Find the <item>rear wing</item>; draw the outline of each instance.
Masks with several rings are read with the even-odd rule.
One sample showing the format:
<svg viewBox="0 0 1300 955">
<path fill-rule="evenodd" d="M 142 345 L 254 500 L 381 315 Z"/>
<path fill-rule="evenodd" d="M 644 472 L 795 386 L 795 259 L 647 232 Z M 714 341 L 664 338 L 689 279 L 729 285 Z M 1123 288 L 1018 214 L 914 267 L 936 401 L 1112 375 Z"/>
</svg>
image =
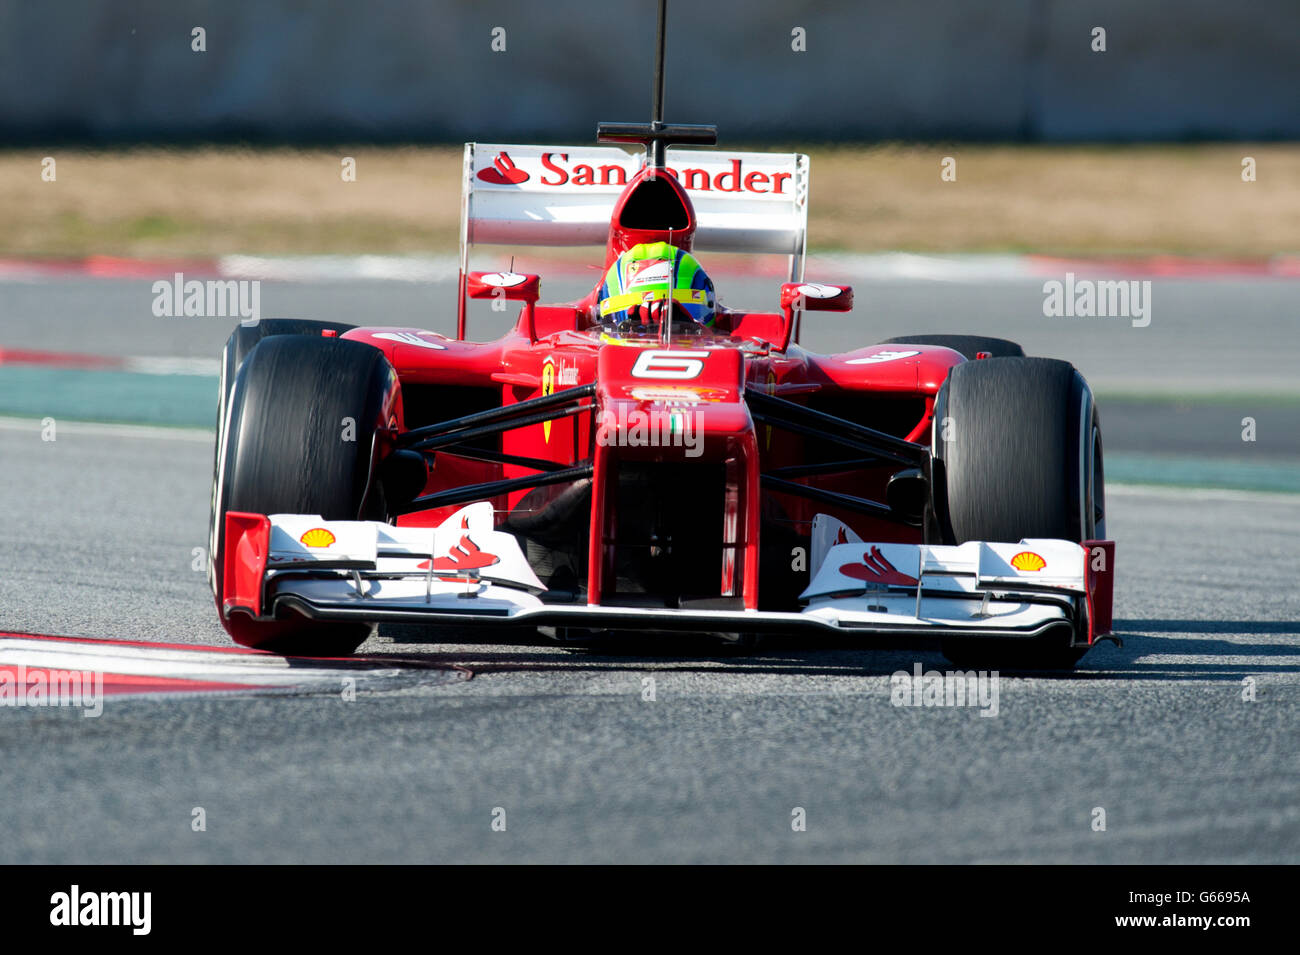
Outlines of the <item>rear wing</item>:
<svg viewBox="0 0 1300 955">
<path fill-rule="evenodd" d="M 555 246 L 605 245 L 614 205 L 625 185 L 646 161 L 641 149 L 631 153 L 616 146 L 551 146 L 468 143 L 465 147 L 461 213 L 460 264 L 462 280 L 469 267 L 469 249 L 476 244 Z M 666 165 L 688 192 L 698 217 L 693 249 L 703 251 L 786 254 L 789 258 L 790 281 L 802 281 L 806 245 L 809 163 L 807 155 L 668 148 Z"/>
</svg>

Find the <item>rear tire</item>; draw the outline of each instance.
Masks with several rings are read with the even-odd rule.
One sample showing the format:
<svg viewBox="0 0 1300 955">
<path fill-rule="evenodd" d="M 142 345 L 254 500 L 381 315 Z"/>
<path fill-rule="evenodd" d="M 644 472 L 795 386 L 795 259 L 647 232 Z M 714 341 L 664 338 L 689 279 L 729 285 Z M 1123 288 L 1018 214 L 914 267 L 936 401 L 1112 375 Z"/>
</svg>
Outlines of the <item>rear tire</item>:
<svg viewBox="0 0 1300 955">
<path fill-rule="evenodd" d="M 983 336 L 952 334 L 919 334 L 888 339 L 880 344 L 912 344 L 942 346 L 957 351 L 969 360 L 975 360 L 980 352 L 992 357 L 1026 357 L 1021 345 L 1005 339 Z"/>
<path fill-rule="evenodd" d="M 257 621 L 237 612 L 228 620 L 223 611 L 221 570 L 224 556 L 224 516 L 226 512 L 318 514 L 326 520 L 385 520 L 382 487 L 376 479 L 376 439 L 381 429 L 395 425 L 398 378 L 382 352 L 368 345 L 324 337 L 274 336 L 259 342 L 244 361 L 234 381 L 214 481 L 211 531 L 213 543 L 211 569 L 212 587 L 223 626 L 242 645 L 288 654 L 348 655 L 373 633 L 373 624 L 317 623 L 294 613 L 274 621 Z"/>
<path fill-rule="evenodd" d="M 1081 542 L 1105 535 L 1104 476 L 1099 417 L 1090 388 L 1070 363 L 1044 358 L 1001 357 L 954 366 L 936 398 L 934 452 L 936 471 L 935 508 L 944 541 L 955 544 L 973 540 L 1014 543 L 1026 538 L 1054 538 Z M 1014 666 L 1070 669 L 1088 648 L 1070 647 L 1066 633 L 1052 632 L 1036 641 L 998 640 L 953 641 L 943 646 L 944 655 L 957 664 L 1004 662 Z"/>
</svg>

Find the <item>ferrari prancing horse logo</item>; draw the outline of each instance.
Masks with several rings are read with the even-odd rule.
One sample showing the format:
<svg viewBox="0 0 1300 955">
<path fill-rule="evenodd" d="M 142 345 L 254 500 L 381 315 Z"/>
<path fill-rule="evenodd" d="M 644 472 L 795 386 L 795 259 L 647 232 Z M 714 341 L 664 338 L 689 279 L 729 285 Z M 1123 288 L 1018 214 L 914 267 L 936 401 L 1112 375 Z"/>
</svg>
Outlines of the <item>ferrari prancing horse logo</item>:
<svg viewBox="0 0 1300 955">
<path fill-rule="evenodd" d="M 555 365 L 553 359 L 549 357 L 544 362 L 542 373 L 542 396 L 551 396 L 555 390 Z M 549 444 L 552 426 L 552 420 L 543 421 L 544 441 Z"/>
</svg>

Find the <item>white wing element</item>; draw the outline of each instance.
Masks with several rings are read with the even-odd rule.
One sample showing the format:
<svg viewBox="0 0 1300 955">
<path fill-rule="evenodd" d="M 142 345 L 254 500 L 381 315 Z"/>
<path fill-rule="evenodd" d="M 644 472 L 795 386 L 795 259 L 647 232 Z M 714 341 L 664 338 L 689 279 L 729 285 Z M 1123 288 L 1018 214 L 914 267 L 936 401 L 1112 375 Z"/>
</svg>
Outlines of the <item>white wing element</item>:
<svg viewBox="0 0 1300 955">
<path fill-rule="evenodd" d="M 839 543 L 860 543 L 861 539 L 847 524 L 829 515 L 819 513 L 814 516 L 811 537 L 810 571 L 815 571 L 821 568 L 831 548 Z"/>
<path fill-rule="evenodd" d="M 1072 608 L 1086 597 L 1085 550 L 1079 544 L 1062 540 L 1026 539 L 1016 544 L 973 542 L 955 546 L 878 543 L 845 543 L 832 546 L 800 599 L 808 603 L 803 613 L 843 627 L 867 629 L 926 629 L 973 633 L 1035 631 L 1054 624 L 1072 624 Z"/>
<path fill-rule="evenodd" d="M 614 205 L 624 186 L 642 166 L 643 156 L 615 146 L 551 146 L 468 143 L 465 148 L 462 212 L 463 244 L 604 245 Z M 694 250 L 784 254 L 802 257 L 806 235 L 809 160 L 806 155 L 669 148 L 666 163 L 688 192 L 698 217 Z"/>
<path fill-rule="evenodd" d="M 1027 539 L 1017 544 L 973 541 L 957 546 L 880 543 L 841 543 L 830 548 L 800 599 L 812 601 L 851 591 L 872 592 L 891 587 L 916 587 L 919 578 L 924 577 L 924 589 L 971 593 L 977 597 L 986 589 L 1058 590 L 1081 594 L 1087 592 L 1085 573 L 1086 551 L 1079 544 L 1063 540 Z"/>
<path fill-rule="evenodd" d="M 492 504 L 483 500 L 461 508 L 436 527 L 397 527 L 379 522 L 326 521 L 315 515 L 272 514 L 268 569 L 283 571 L 310 570 L 312 564 L 325 564 L 340 571 L 365 570 L 419 578 L 421 588 L 431 581 L 434 589 L 445 585 L 457 591 L 457 582 L 478 579 L 539 592 L 546 590 L 528 564 L 514 536 L 495 529 Z"/>
<path fill-rule="evenodd" d="M 1087 551 L 1074 541 L 1027 539 L 1016 544 L 975 542 L 952 546 L 865 542 L 839 521 L 819 514 L 813 526 L 814 575 L 802 595 L 802 611 L 621 606 L 542 598 L 545 591 L 512 534 L 495 529 L 493 506 L 487 501 L 465 505 L 436 527 L 396 527 L 375 522 L 326 521 L 315 515 L 272 515 L 263 588 L 270 617 L 281 603 L 319 619 L 439 622 L 444 625 L 509 624 L 645 630 L 694 628 L 704 632 L 744 632 L 761 628 L 775 632 L 924 634 L 967 637 L 1033 638 L 1066 627 L 1073 645 L 1084 646 L 1091 638 Z"/>
</svg>

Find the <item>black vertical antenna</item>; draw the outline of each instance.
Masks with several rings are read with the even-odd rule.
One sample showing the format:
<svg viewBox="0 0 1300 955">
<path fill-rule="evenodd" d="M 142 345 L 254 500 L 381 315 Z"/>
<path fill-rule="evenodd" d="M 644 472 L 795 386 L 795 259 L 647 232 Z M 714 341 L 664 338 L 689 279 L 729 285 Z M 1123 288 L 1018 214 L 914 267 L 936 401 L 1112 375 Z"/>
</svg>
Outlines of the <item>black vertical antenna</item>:
<svg viewBox="0 0 1300 955">
<path fill-rule="evenodd" d="M 665 83 L 666 10 L 667 0 L 659 0 L 658 11 L 656 59 L 652 93 L 652 132 L 659 133 L 663 130 L 663 106 Z M 662 168 L 666 163 L 666 145 L 662 137 L 656 136 L 649 144 L 651 167 Z"/>
<path fill-rule="evenodd" d="M 665 77 L 666 17 L 667 0 L 659 0 L 656 55 L 652 91 L 652 119 L 650 123 L 598 123 L 597 138 L 599 142 L 640 143 L 647 148 L 648 165 L 653 169 L 663 169 L 666 163 L 666 147 L 672 143 L 715 146 L 717 138 L 716 126 L 710 125 L 667 124 L 663 121 Z"/>
</svg>

